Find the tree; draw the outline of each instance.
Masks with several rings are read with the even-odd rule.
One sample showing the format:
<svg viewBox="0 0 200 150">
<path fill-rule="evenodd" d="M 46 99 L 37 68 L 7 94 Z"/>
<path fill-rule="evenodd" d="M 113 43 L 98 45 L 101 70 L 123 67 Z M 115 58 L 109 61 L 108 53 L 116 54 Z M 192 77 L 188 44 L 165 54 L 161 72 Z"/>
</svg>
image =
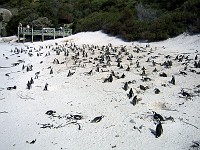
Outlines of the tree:
<svg viewBox="0 0 200 150">
<path fill-rule="evenodd" d="M 19 23 L 22 19 L 22 16 L 18 15 L 19 16 L 12 17 L 10 21 L 8 23 L 6 27 L 7 33 L 9 36 L 16 35 L 17 35 L 17 28 L 19 24 Z"/>
<path fill-rule="evenodd" d="M 50 20 L 46 17 L 40 17 L 37 19 L 32 21 L 32 23 L 33 27 L 37 28 L 50 27 L 52 26 L 51 21 L 52 20 Z"/>
<path fill-rule="evenodd" d="M 143 7 L 145 6 L 141 3 L 137 3 L 139 4 L 136 4 L 135 8 L 137 12 L 138 19 L 142 21 L 149 21 L 156 18 L 157 14 L 156 15 L 156 11 L 151 8 L 149 8 Z"/>
<path fill-rule="evenodd" d="M 3 13 L 0 13 L 0 22 L 4 21 L 3 20 Z"/>
</svg>

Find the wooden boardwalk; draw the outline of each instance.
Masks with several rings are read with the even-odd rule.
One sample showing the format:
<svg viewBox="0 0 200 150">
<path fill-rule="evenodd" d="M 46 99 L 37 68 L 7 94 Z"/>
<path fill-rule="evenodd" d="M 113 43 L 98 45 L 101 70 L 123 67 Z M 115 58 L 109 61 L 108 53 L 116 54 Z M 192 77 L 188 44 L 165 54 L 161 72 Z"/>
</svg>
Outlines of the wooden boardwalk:
<svg viewBox="0 0 200 150">
<path fill-rule="evenodd" d="M 35 30 L 32 28 L 18 27 L 18 42 L 20 42 L 20 37 L 22 34 L 23 38 L 23 42 L 25 42 L 26 36 L 31 36 L 31 40 L 33 43 L 34 36 L 42 36 L 42 41 L 44 41 L 44 37 L 47 36 L 51 36 L 55 39 L 57 37 L 66 37 L 70 35 L 72 35 L 72 29 L 63 29 L 55 30 L 55 28 L 43 28 L 40 30 Z"/>
</svg>

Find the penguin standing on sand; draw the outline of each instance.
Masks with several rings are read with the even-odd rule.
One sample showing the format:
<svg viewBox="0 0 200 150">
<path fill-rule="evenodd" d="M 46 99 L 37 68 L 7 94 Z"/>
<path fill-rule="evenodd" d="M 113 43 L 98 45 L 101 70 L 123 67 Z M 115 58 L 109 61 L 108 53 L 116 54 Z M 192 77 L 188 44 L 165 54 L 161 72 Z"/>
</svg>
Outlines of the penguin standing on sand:
<svg viewBox="0 0 200 150">
<path fill-rule="evenodd" d="M 175 85 L 175 77 L 173 75 L 172 78 L 170 82 L 171 84 Z"/>
<path fill-rule="evenodd" d="M 42 90 L 47 91 L 48 82 L 47 84 L 46 82 L 44 89 Z"/>
<path fill-rule="evenodd" d="M 53 69 L 51 67 L 50 74 L 53 74 Z"/>
<path fill-rule="evenodd" d="M 156 127 L 156 138 L 160 137 L 163 132 L 163 130 L 161 122 L 159 120 L 159 122 Z"/>
<path fill-rule="evenodd" d="M 198 59 L 198 55 L 196 55 L 195 58 L 196 61 Z"/>
<path fill-rule="evenodd" d="M 129 99 L 133 97 L 134 94 L 132 88 L 131 88 L 128 94 Z"/>
</svg>

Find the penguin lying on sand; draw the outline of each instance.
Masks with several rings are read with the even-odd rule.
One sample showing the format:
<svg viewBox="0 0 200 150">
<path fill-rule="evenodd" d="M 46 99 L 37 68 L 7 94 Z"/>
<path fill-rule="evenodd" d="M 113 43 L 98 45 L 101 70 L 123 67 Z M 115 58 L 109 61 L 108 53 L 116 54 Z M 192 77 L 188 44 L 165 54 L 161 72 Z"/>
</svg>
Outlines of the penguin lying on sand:
<svg viewBox="0 0 200 150">
<path fill-rule="evenodd" d="M 153 112 L 154 116 L 153 114 L 154 119 L 161 121 L 165 121 L 163 117 L 159 114 L 154 111 Z"/>
<path fill-rule="evenodd" d="M 105 116 L 97 116 L 99 117 L 95 117 L 91 122 L 92 123 L 96 123 L 101 121 L 101 119 Z"/>
</svg>

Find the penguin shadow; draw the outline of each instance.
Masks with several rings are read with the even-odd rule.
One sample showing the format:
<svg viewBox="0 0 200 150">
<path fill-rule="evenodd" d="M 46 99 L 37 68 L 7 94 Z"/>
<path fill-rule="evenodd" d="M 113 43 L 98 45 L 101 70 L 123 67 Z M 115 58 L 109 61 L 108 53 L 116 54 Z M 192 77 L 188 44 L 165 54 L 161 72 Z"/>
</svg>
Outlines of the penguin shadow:
<svg viewBox="0 0 200 150">
<path fill-rule="evenodd" d="M 156 137 L 156 130 L 149 128 L 149 129 L 154 136 Z"/>
</svg>

